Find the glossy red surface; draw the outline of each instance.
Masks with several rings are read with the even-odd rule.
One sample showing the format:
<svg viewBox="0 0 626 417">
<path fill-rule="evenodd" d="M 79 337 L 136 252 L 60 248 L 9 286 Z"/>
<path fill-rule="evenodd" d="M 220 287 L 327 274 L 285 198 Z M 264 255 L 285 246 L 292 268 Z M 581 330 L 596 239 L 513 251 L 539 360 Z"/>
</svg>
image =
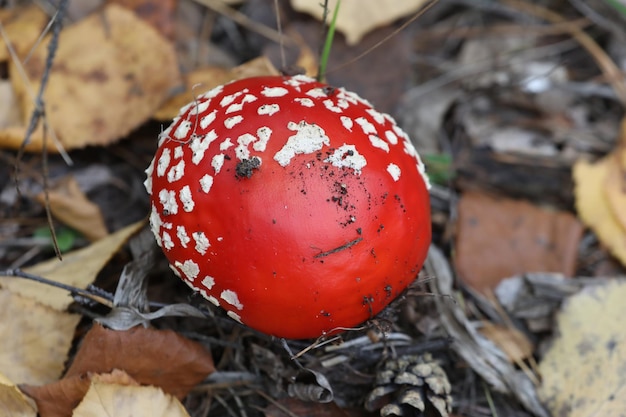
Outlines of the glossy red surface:
<svg viewBox="0 0 626 417">
<path fill-rule="evenodd" d="M 415 279 L 426 256 L 431 236 L 427 180 L 412 144 L 389 116 L 381 114 L 351 92 L 332 88 L 303 77 L 262 77 L 237 81 L 199 97 L 164 134 L 148 174 L 147 188 L 152 194 L 151 226 L 170 263 L 187 283 L 246 325 L 269 334 L 289 338 L 308 338 L 357 325 L 379 313 Z"/>
</svg>

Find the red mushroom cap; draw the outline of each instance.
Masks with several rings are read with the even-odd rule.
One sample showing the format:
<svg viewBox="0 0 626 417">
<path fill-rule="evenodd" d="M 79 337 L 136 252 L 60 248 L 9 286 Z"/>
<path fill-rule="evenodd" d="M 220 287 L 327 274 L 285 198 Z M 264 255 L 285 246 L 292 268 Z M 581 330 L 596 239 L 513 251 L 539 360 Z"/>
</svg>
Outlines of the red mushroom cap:
<svg viewBox="0 0 626 417">
<path fill-rule="evenodd" d="M 174 271 L 194 289 L 242 323 L 267 334 L 289 338 L 309 338 L 357 325 L 381 311 L 414 280 L 424 261 L 431 238 L 428 182 L 421 160 L 406 134 L 398 127 L 390 116 L 378 112 L 366 101 L 342 88 L 334 88 L 303 76 L 288 77 L 274 76 L 243 79 L 211 90 L 183 108 L 171 126 L 162 133 L 156 155 L 147 171 L 146 187 L 152 199 L 151 227 Z"/>
</svg>

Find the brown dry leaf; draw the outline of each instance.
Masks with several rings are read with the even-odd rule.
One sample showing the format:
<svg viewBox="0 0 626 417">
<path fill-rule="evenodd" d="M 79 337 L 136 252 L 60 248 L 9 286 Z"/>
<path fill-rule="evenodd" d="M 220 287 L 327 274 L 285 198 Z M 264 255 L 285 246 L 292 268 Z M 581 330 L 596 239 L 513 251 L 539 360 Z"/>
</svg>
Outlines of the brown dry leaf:
<svg viewBox="0 0 626 417">
<path fill-rule="evenodd" d="M 96 276 L 104 266 L 126 241 L 144 225 L 144 220 L 130 225 L 84 248 L 70 252 L 64 255 L 63 262 L 55 258 L 24 269 L 24 271 L 33 274 L 58 282 L 80 288 L 84 288 L 95 280 Z M 0 277 L 0 286 L 9 289 L 18 294 L 29 297 L 57 310 L 64 311 L 73 300 L 70 294 L 65 290 L 54 288 L 35 282 L 12 277 Z"/>
<path fill-rule="evenodd" d="M 464 282 L 479 291 L 493 289 L 504 278 L 527 272 L 558 272 L 568 276 L 573 275 L 577 258 L 578 244 L 583 232 L 583 225 L 570 213 L 537 207 L 527 202 L 501 198 L 495 198 L 479 192 L 465 192 L 459 203 L 459 212 L 455 264 L 460 277 Z"/>
<path fill-rule="evenodd" d="M 27 397 L 7 378 L 2 374 L 0 374 L 0 408 L 4 417 L 37 417 L 37 408 L 33 401 Z"/>
<path fill-rule="evenodd" d="M 165 393 L 157 387 L 135 387 L 92 381 L 90 388 L 83 400 L 75 409 L 72 415 L 74 417 L 108 417 L 112 416 L 119 417 L 190 417 L 185 409 L 177 399 Z"/>
<path fill-rule="evenodd" d="M 72 411 L 82 400 L 93 382 L 98 382 L 128 386 L 138 386 L 139 384 L 125 372 L 117 369 L 107 374 L 95 374 L 89 373 L 62 379 L 55 383 L 42 386 L 36 386 L 22 385 L 21 388 L 27 395 L 35 400 L 42 417 L 63 417 L 71 415 Z"/>
<path fill-rule="evenodd" d="M 556 337 L 539 366 L 543 381 L 539 391 L 539 395 L 553 415 L 562 417 L 623 416 L 626 406 L 626 334 L 623 321 L 626 314 L 626 283 L 622 280 L 615 280 L 601 286 L 590 287 L 567 300 L 557 318 L 557 326 Z"/>
<path fill-rule="evenodd" d="M 534 351 L 533 345 L 523 333 L 516 329 L 484 321 L 479 330 L 483 335 L 489 339 L 505 353 L 511 363 L 519 363 L 530 357 Z"/>
<path fill-rule="evenodd" d="M 357 44 L 365 34 L 374 29 L 393 22 L 397 19 L 415 13 L 426 4 L 429 0 L 343 0 L 337 16 L 336 28 L 344 34 L 349 45 Z M 291 0 L 292 7 L 297 11 L 309 13 L 319 20 L 323 19 L 323 8 L 319 0 Z M 328 4 L 331 15 L 335 8 L 337 0 L 329 0 Z"/>
<path fill-rule="evenodd" d="M 62 179 L 49 190 L 48 194 L 50 209 L 55 218 L 83 234 L 89 241 L 96 241 L 108 235 L 108 232 L 101 212 L 99 206 L 90 201 L 81 190 L 75 177 L 69 176 Z M 45 194 L 42 192 L 35 196 L 36 200 L 42 205 L 46 205 Z"/>
<path fill-rule="evenodd" d="M 198 69 L 185 75 L 185 91 L 173 97 L 163 104 L 153 116 L 156 120 L 169 121 L 178 115 L 180 109 L 193 100 L 196 95 L 233 80 L 255 76 L 272 75 L 280 74 L 266 57 L 259 57 L 234 68 L 228 69 L 220 67 L 208 67 Z"/>
<path fill-rule="evenodd" d="M 161 388 L 169 394 L 182 398 L 197 384 L 214 370 L 212 358 L 209 352 L 200 344 L 186 339 L 174 332 L 149 329 L 139 326 L 127 331 L 117 331 L 106 329 L 99 324 L 95 324 L 84 338 L 80 348 L 65 376 L 60 380 L 41 386 L 22 386 L 23 391 L 35 400 L 42 415 L 46 417 L 62 417 L 68 415 L 80 402 L 91 385 L 95 382 L 114 383 L 118 385 L 153 385 Z"/>
<path fill-rule="evenodd" d="M 123 370 L 141 384 L 159 386 L 166 392 L 182 399 L 197 384 L 215 370 L 210 352 L 198 343 L 187 339 L 170 330 L 147 329 L 139 326 L 126 331 L 108 330 L 99 324 L 95 324 L 85 337 L 81 346 L 66 374 L 67 378 L 88 373 L 106 373 L 116 369 Z"/>
<path fill-rule="evenodd" d="M 88 390 L 91 383 L 92 374 L 79 375 L 69 378 L 66 377 L 58 381 L 45 385 L 38 386 L 34 385 L 21 385 L 20 388 L 24 393 L 34 400 L 42 417 L 63 417 L 71 415 L 72 410 L 78 405 Z"/>
<path fill-rule="evenodd" d="M 88 145 L 103 145 L 108 144 L 124 136 L 148 119 L 169 95 L 171 90 L 181 82 L 174 47 L 152 27 L 137 17 L 133 12 L 112 3 L 99 12 L 62 31 L 57 52 L 45 94 L 46 112 L 51 128 L 66 149 L 82 148 Z M 47 47 L 47 40 L 37 48 L 25 66 L 28 77 L 27 82 L 20 78 L 12 63 L 10 70 L 11 79 L 21 104 L 23 126 L 0 130 L 0 146 L 18 148 L 23 140 L 25 128 L 34 107 L 31 93 L 38 90 L 45 66 Z M 41 127 L 34 134 L 28 150 L 42 149 L 43 137 Z"/>
<path fill-rule="evenodd" d="M 575 197 L 577 210 L 583 222 L 593 230 L 600 240 L 616 258 L 626 265 L 626 230 L 615 215 L 616 211 L 612 210 L 607 198 L 607 193 L 612 189 L 607 187 L 607 181 L 611 172 L 611 165 L 618 161 L 612 154 L 593 164 L 580 159 L 573 167 L 573 175 L 575 183 Z"/>
<path fill-rule="evenodd" d="M 28 53 L 33 46 L 48 22 L 49 18 L 42 10 L 41 8 L 35 5 L 25 7 L 21 7 L 0 9 L 0 21 L 10 42 L 19 57 L 23 57 Z M 4 38 L 0 37 L 0 61 L 8 61 L 10 57 Z"/>
<path fill-rule="evenodd" d="M 49 383 L 55 380 L 61 375 L 74 334 L 75 328 L 80 320 L 80 316 L 55 310 L 36 301 L 11 292 L 5 289 L 0 289 L 0 369 L 9 379 L 18 383 L 41 384 Z"/>
</svg>

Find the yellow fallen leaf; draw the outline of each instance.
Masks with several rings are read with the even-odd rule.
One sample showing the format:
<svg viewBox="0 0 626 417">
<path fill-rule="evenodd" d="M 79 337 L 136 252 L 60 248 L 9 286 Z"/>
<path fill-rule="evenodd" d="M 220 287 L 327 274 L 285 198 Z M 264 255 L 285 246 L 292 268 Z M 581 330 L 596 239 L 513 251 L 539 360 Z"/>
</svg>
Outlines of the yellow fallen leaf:
<svg viewBox="0 0 626 417">
<path fill-rule="evenodd" d="M 3 26 L 5 32 L 10 43 L 16 52 L 20 57 L 24 57 L 33 46 L 48 22 L 49 18 L 40 7 L 34 5 L 26 7 L 20 7 L 0 9 L 0 22 Z M 8 61 L 10 57 L 4 38 L 0 37 L 0 61 Z"/>
<path fill-rule="evenodd" d="M 96 276 L 109 260 L 132 235 L 144 225 L 144 220 L 130 225 L 84 248 L 70 252 L 64 255 L 63 262 L 55 258 L 24 269 L 24 271 L 33 274 L 58 282 L 80 288 L 84 288 L 95 280 Z M 38 301 L 45 305 L 61 311 L 65 310 L 73 300 L 70 294 L 65 290 L 51 287 L 40 283 L 13 277 L 0 277 L 0 286 L 9 289 L 14 292 Z"/>
<path fill-rule="evenodd" d="M 170 90 L 181 83 L 174 47 L 151 26 L 137 17 L 133 12 L 114 4 L 109 4 L 102 10 L 63 30 L 60 35 L 59 44 L 44 97 L 46 112 L 51 128 L 66 149 L 82 148 L 88 145 L 101 145 L 110 143 L 126 135 L 148 119 L 170 94 Z M 22 143 L 24 128 L 27 124 L 34 106 L 31 93 L 38 91 L 46 60 L 48 39 L 36 48 L 31 57 L 24 65 L 29 80 L 22 80 L 13 62 L 8 70 L 15 90 L 21 104 L 23 126 L 0 132 L 0 146 L 16 148 Z M 35 132 L 29 150 L 42 148 L 42 128 Z M 56 150 L 50 144 L 49 149 Z"/>
<path fill-rule="evenodd" d="M 0 289 L 0 369 L 11 381 L 36 385 L 49 383 L 57 379 L 62 373 L 72 341 L 76 327 L 82 316 L 55 310 L 32 299 L 11 292 L 5 289 Z"/>
<path fill-rule="evenodd" d="M 583 222 L 595 232 L 599 239 L 617 259 L 626 265 L 626 230 L 615 215 L 607 199 L 604 188 L 614 159 L 611 155 L 593 164 L 583 160 L 576 162 L 573 168 L 573 174 L 575 185 L 574 191 L 577 211 Z"/>
<path fill-rule="evenodd" d="M 88 239 L 92 241 L 96 241 L 108 235 L 108 232 L 101 212 L 99 206 L 89 200 L 81 190 L 75 178 L 70 176 L 63 179 L 53 186 L 48 192 L 48 199 L 53 216 L 63 223 L 82 233 Z M 42 192 L 35 196 L 37 200 L 42 205 L 46 204 L 45 194 Z"/>
<path fill-rule="evenodd" d="M 175 397 L 164 393 L 161 389 L 154 387 L 129 386 L 105 383 L 92 380 L 90 388 L 80 404 L 74 410 L 73 417 L 108 417 L 113 416 L 122 417 L 190 417 L 183 406 Z"/>
<path fill-rule="evenodd" d="M 608 170 L 604 184 L 604 190 L 609 208 L 617 221 L 619 222 L 623 231 L 626 231 L 626 167 L 622 167 L 620 164 L 619 155 L 616 153 L 614 158 L 610 158 L 608 162 Z"/>
<path fill-rule="evenodd" d="M 603 285 L 589 288 L 569 299 L 557 317 L 557 325 L 556 338 L 539 365 L 543 381 L 538 394 L 554 416 L 569 417 L 589 417 L 593 416 L 614 417 L 622 416 L 626 407 L 626 386 L 625 382 L 626 357 L 626 334 L 623 321 L 626 314 L 626 283 L 622 280 L 615 280 Z"/>
<path fill-rule="evenodd" d="M 7 378 L 2 374 L 0 374 L 0 408 L 2 411 L 4 417 L 37 417 L 37 408 L 33 401 L 27 397 Z"/>
<path fill-rule="evenodd" d="M 415 13 L 426 4 L 428 0 L 342 0 L 335 27 L 344 34 L 349 45 L 357 44 L 365 34 L 376 28 L 392 23 L 397 19 Z M 323 19 L 323 8 L 319 0 L 291 0 L 291 4 L 294 9 L 301 12 L 309 13 L 319 20 Z M 330 0 L 328 3 L 331 16 L 338 0 Z"/>
</svg>

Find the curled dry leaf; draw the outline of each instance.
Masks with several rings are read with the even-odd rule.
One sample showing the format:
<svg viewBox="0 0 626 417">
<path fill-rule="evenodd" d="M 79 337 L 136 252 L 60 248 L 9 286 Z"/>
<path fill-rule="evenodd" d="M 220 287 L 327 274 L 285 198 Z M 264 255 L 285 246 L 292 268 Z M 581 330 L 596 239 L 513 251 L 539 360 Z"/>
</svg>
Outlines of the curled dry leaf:
<svg viewBox="0 0 626 417">
<path fill-rule="evenodd" d="M 24 268 L 25 272 L 41 276 L 50 280 L 80 288 L 85 288 L 94 281 L 99 272 L 128 239 L 144 225 L 144 220 L 130 225 L 84 248 L 70 252 L 64 255 L 64 260 L 60 261 L 56 258 L 45 261 L 31 267 Z M 13 277 L 0 277 L 0 285 L 14 292 L 33 299 L 56 310 L 62 311 L 66 309 L 73 300 L 71 296 L 66 290 L 49 287 L 37 282 L 27 281 Z"/>
<path fill-rule="evenodd" d="M 17 383 L 45 384 L 55 380 L 61 375 L 74 334 L 75 328 L 81 316 L 55 310 L 32 299 L 11 292 L 5 289 L 0 289 L 0 368 L 6 376 Z"/>
<path fill-rule="evenodd" d="M 416 12 L 426 4 L 428 0 L 344 0 L 341 4 L 336 23 L 336 28 L 344 34 L 348 44 L 353 45 L 358 43 L 365 34 L 374 29 L 393 22 L 397 19 Z M 297 11 L 309 13 L 319 20 L 323 18 L 323 8 L 318 0 L 291 0 L 292 7 Z M 335 9 L 337 0 L 330 0 L 328 4 L 331 11 Z"/>
<path fill-rule="evenodd" d="M 27 397 L 7 378 L 4 375 L 0 374 L 0 408 L 2 409 L 3 415 L 13 417 L 37 417 L 37 408 L 33 401 Z"/>
<path fill-rule="evenodd" d="M 82 148 L 88 145 L 108 144 L 126 135 L 149 118 L 163 101 L 169 96 L 171 89 L 180 84 L 180 77 L 173 46 L 147 23 L 138 18 L 133 12 L 111 3 L 101 11 L 63 30 L 45 94 L 46 112 L 51 128 L 66 149 Z M 22 143 L 26 127 L 33 108 L 32 92 L 38 91 L 47 56 L 47 40 L 37 47 L 24 67 L 29 80 L 23 80 L 12 63 L 10 67 L 10 76 L 21 104 L 23 125 L 0 131 L 0 146 L 16 148 Z M 35 131 L 28 150 L 40 150 L 43 143 L 42 128 Z"/>
<path fill-rule="evenodd" d="M 78 183 L 74 177 L 69 176 L 60 181 L 48 191 L 48 195 L 50 207 L 53 216 L 63 223 L 82 233 L 88 239 L 92 241 L 96 241 L 108 235 L 108 232 L 99 206 L 89 200 L 81 190 Z M 42 192 L 36 196 L 37 201 L 42 205 L 46 204 L 45 194 Z"/>
<path fill-rule="evenodd" d="M 605 285 L 587 288 L 567 301 L 557 318 L 558 331 L 554 333 L 556 337 L 539 365 L 543 383 L 539 390 L 539 395 L 553 414 L 564 417 L 609 416 L 621 416 L 626 406 L 626 398 L 623 394 L 626 375 L 626 334 L 624 330 L 623 318 L 626 314 L 626 305 L 623 301 L 626 296 L 626 285 L 623 280 L 615 280 Z"/>
</svg>

